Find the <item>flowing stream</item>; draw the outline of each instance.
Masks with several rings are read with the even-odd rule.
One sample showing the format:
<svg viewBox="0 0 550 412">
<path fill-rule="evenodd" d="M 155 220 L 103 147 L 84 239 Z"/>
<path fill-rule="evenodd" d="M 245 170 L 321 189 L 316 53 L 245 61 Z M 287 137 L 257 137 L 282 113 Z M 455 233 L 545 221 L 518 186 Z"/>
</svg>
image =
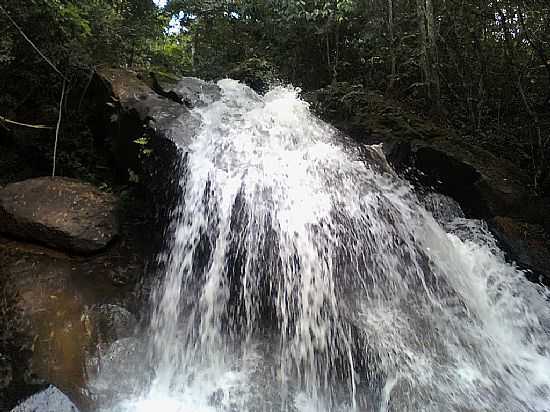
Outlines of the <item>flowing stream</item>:
<svg viewBox="0 0 550 412">
<path fill-rule="evenodd" d="M 101 410 L 118 412 L 305 411 L 550 411 L 550 305 L 546 289 L 526 281 L 523 273 L 507 263 L 483 222 L 464 218 L 459 207 L 448 198 L 432 194 L 419 199 L 408 183 L 395 176 L 378 147 L 359 147 L 313 116 L 294 89 L 277 87 L 262 97 L 233 80 L 220 80 L 221 97 L 210 104 L 194 109 L 192 115 L 200 121 L 199 131 L 185 151 L 184 172 L 179 181 L 183 194 L 172 216 L 172 241 L 161 257 L 165 271 L 153 293 L 151 321 L 143 348 L 134 352 L 133 369 L 126 369 L 110 384 L 118 395 Z"/>
</svg>

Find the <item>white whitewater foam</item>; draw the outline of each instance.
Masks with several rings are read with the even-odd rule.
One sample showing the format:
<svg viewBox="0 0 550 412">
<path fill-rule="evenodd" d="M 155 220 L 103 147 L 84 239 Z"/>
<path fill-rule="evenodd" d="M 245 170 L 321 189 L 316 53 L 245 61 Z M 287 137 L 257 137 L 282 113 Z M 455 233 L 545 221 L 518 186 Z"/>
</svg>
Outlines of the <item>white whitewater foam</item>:
<svg viewBox="0 0 550 412">
<path fill-rule="evenodd" d="M 222 80 L 222 99 L 194 111 L 203 126 L 188 150 L 186 174 L 180 178 L 184 194 L 173 216 L 174 238 L 165 262 L 167 270 L 154 293 L 148 357 L 152 378 L 136 396 L 105 407 L 113 411 L 323 411 L 550 411 L 550 309 L 546 290 L 526 281 L 523 274 L 507 263 L 483 223 L 458 217 L 446 219 L 444 228 L 419 203 L 408 184 L 383 171 L 388 165 L 367 165 L 360 158 L 359 151 L 327 125 L 315 118 L 294 89 L 278 87 L 262 97 L 233 80 Z M 432 199 L 430 208 L 444 203 Z"/>
</svg>

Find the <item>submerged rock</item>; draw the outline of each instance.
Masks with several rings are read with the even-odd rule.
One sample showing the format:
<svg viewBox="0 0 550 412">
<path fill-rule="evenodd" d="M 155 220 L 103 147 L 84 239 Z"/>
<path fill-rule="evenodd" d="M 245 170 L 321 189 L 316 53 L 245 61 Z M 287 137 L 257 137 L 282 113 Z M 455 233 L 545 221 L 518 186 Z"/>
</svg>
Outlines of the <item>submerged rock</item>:
<svg viewBox="0 0 550 412">
<path fill-rule="evenodd" d="M 96 252 L 106 247 L 118 235 L 118 223 L 115 215 L 116 199 L 111 195 L 100 191 L 93 186 L 74 179 L 59 177 L 42 177 L 9 184 L 0 191 L 0 230 L 8 235 L 41 243 L 51 247 L 84 254 Z"/>
<path fill-rule="evenodd" d="M 459 204 L 453 199 L 447 196 L 436 193 L 429 193 L 421 198 L 421 202 L 427 211 L 431 212 L 437 222 L 443 225 L 452 221 L 457 218 L 464 218 L 465 216 Z"/>
<path fill-rule="evenodd" d="M 53 386 L 49 386 L 48 388 L 31 396 L 10 411 L 13 412 L 78 412 L 78 409 L 72 401 L 62 392 L 57 388 Z"/>
<path fill-rule="evenodd" d="M 135 337 L 127 337 L 115 341 L 109 344 L 100 344 L 97 353 L 86 358 L 85 366 L 88 379 L 87 386 L 87 397 L 100 405 L 111 401 L 116 398 L 125 397 L 132 398 L 143 385 L 143 380 L 147 378 L 148 374 L 145 349 L 139 339 Z"/>
</svg>

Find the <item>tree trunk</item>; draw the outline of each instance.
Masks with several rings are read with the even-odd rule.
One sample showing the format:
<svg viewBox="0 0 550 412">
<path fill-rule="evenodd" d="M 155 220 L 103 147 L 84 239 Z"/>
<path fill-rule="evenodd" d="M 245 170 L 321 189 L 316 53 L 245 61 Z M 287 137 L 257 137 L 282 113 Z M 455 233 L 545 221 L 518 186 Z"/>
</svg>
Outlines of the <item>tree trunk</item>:
<svg viewBox="0 0 550 412">
<path fill-rule="evenodd" d="M 396 61 L 395 41 L 394 32 L 393 4 L 393 0 L 388 0 L 388 27 L 390 47 L 390 55 L 391 61 L 390 74 L 390 78 L 388 88 L 390 91 L 394 88 L 395 82 L 397 76 Z"/>
<path fill-rule="evenodd" d="M 430 65 L 429 69 L 431 77 L 431 87 L 432 101 L 436 108 L 439 109 L 440 103 L 440 90 L 439 67 L 437 48 L 437 35 L 435 26 L 434 9 L 432 0 L 425 0 L 425 14 L 427 33 L 428 48 L 430 57 L 429 61 Z"/>
<path fill-rule="evenodd" d="M 339 55 L 340 51 L 339 49 L 340 37 L 340 26 L 338 22 L 336 20 L 335 27 L 335 34 L 334 32 L 335 40 L 335 46 L 334 44 L 335 49 L 334 53 L 335 53 L 333 64 L 332 75 L 332 84 L 335 84 L 337 80 L 338 74 Z"/>
<path fill-rule="evenodd" d="M 330 45 L 330 33 L 327 26 L 326 41 L 326 50 L 327 68 L 330 76 L 332 77 L 333 72 L 332 69 L 332 63 Z"/>
<path fill-rule="evenodd" d="M 428 98 L 435 108 L 439 110 L 440 102 L 440 88 L 439 73 L 437 61 L 437 50 L 435 24 L 432 0 L 417 0 L 417 12 L 419 24 L 421 59 L 421 64 L 423 79 L 422 79 L 426 86 Z"/>
<path fill-rule="evenodd" d="M 417 0 L 417 14 L 419 26 L 419 31 L 420 39 L 419 43 L 420 51 L 420 64 L 422 75 L 422 81 L 427 85 L 426 90 L 427 88 L 428 97 L 431 97 L 430 92 L 429 83 L 431 79 L 429 68 L 428 55 L 427 39 L 427 35 L 425 21 L 425 5 L 424 0 Z"/>
<path fill-rule="evenodd" d="M 548 87 L 549 87 L 545 101 L 545 106 L 550 107 L 550 56 L 547 56 L 544 45 L 544 43 L 540 41 L 536 42 L 532 38 L 525 22 L 525 18 L 522 9 L 518 9 L 519 20 L 523 34 L 528 43 L 531 47 L 538 57 L 541 64 L 546 69 L 548 81 Z"/>
<path fill-rule="evenodd" d="M 197 51 L 198 39 L 198 35 L 196 31 L 192 31 L 191 52 L 191 69 L 194 74 L 195 70 L 195 61 L 196 57 L 195 56 Z"/>
</svg>

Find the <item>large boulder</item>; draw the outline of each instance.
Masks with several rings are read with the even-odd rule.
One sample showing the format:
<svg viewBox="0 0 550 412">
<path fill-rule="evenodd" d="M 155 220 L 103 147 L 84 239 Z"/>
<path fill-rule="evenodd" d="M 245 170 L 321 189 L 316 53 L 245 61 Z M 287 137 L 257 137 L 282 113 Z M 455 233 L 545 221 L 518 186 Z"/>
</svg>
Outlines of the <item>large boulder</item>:
<svg viewBox="0 0 550 412">
<path fill-rule="evenodd" d="M 115 133 L 113 140 L 116 145 L 123 146 L 124 150 L 136 150 L 135 138 L 151 131 L 155 134 L 154 138 L 164 140 L 164 144 L 171 142 L 184 149 L 191 141 L 200 124 L 198 119 L 191 114 L 191 109 L 219 99 L 221 91 L 217 85 L 194 78 L 189 77 L 183 78 L 172 85 L 160 84 L 168 92 L 161 95 L 147 84 L 143 77 L 124 69 L 104 67 L 100 69 L 97 73 L 101 82 L 111 91 L 111 101 L 106 103 L 111 109 L 108 113 L 109 119 L 105 119 L 107 123 L 112 121 L 114 129 L 107 133 Z M 191 107 L 166 97 L 167 93 L 173 93 L 183 102 L 187 102 Z"/>
<path fill-rule="evenodd" d="M 179 182 L 186 166 L 186 152 L 195 135 L 200 129 L 201 118 L 192 110 L 211 103 L 221 98 L 221 90 L 216 84 L 191 77 L 185 77 L 169 84 L 164 76 L 157 75 L 158 79 L 165 92 L 174 93 L 185 103 L 181 104 L 156 92 L 152 86 L 147 83 L 147 75 L 141 76 L 134 72 L 119 68 L 102 67 L 97 69 L 95 88 L 108 90 L 108 97 L 104 103 L 104 112 L 98 124 L 110 125 L 100 132 L 108 135 L 113 143 L 116 158 L 115 167 L 121 170 L 121 175 L 129 170 L 134 171 L 147 197 L 154 200 L 150 202 L 157 230 L 148 233 L 148 241 L 153 250 L 160 251 L 173 234 L 170 224 L 171 214 L 182 194 Z M 150 274 L 155 272 L 155 260 L 149 267 Z M 148 294 L 149 286 L 144 286 L 142 290 L 144 294 Z"/>
<path fill-rule="evenodd" d="M 524 206 L 529 203 L 532 196 L 528 189 L 528 180 L 526 176 L 507 160 L 499 158 L 483 149 L 467 143 L 441 137 L 431 139 L 402 142 L 389 150 L 390 158 L 395 159 L 395 149 L 401 145 L 399 151 L 410 150 L 409 162 L 398 166 L 413 166 L 415 170 L 421 173 L 420 180 L 459 201 L 461 205 L 471 216 L 488 218 L 499 215 L 528 218 L 532 213 L 531 209 Z"/>
<path fill-rule="evenodd" d="M 42 177 L 9 184 L 0 190 L 0 231 L 11 236 L 41 243 L 51 247 L 82 254 L 91 254 L 104 248 L 118 235 L 118 225 L 115 213 L 116 201 L 114 196 L 100 191 L 92 185 L 72 179 L 60 177 Z"/>
</svg>

